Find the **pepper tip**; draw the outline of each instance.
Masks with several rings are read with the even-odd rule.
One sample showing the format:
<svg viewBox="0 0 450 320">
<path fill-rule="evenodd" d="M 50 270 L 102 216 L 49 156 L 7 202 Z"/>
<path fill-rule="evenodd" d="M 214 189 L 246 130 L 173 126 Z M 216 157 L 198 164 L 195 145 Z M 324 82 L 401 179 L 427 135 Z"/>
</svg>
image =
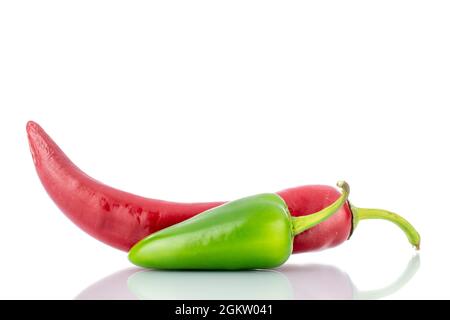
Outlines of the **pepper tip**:
<svg viewBox="0 0 450 320">
<path fill-rule="evenodd" d="M 33 121 L 31 120 L 27 122 L 26 127 L 27 131 L 29 131 L 36 127 L 37 124 Z"/>
<path fill-rule="evenodd" d="M 337 186 L 343 190 L 343 192 L 349 194 L 350 192 L 350 188 L 349 184 L 345 181 L 343 180 L 341 180 L 337 182 Z"/>
<path fill-rule="evenodd" d="M 33 133 L 37 133 L 43 130 L 42 129 L 36 122 L 35 122 L 31 120 L 27 122 L 26 126 L 26 130 L 29 136 L 33 134 Z"/>
</svg>

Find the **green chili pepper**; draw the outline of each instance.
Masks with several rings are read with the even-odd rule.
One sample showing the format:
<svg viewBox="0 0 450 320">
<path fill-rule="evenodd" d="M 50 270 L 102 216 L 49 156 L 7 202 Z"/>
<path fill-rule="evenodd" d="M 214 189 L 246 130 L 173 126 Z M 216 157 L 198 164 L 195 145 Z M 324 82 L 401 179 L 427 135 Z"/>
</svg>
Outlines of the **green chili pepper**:
<svg viewBox="0 0 450 320">
<path fill-rule="evenodd" d="M 314 226 L 327 219 L 343 206 L 347 199 L 349 192 L 349 185 L 341 180 L 337 185 L 342 189 L 342 195 L 333 204 L 314 214 L 296 217 L 292 217 L 283 199 L 275 194 L 261 194 L 233 201 L 206 211 L 192 218 L 157 232 L 138 242 L 129 252 L 129 260 L 136 265 L 149 268 L 164 269 L 226 269 L 230 270 L 243 269 L 256 269 L 273 268 L 281 265 L 287 260 L 292 252 L 294 236 Z"/>
</svg>

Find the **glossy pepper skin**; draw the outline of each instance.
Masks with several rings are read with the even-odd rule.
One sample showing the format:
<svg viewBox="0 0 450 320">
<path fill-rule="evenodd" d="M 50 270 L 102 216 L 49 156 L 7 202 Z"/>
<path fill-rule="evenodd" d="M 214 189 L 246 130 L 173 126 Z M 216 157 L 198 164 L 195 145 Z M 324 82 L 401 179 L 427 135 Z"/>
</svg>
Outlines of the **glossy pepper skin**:
<svg viewBox="0 0 450 320">
<path fill-rule="evenodd" d="M 142 197 L 110 187 L 90 177 L 76 166 L 37 123 L 30 121 L 27 125 L 28 140 L 35 168 L 42 184 L 55 203 L 66 216 L 83 230 L 95 238 L 117 249 L 127 251 L 140 240 L 157 231 L 190 218 L 204 211 L 224 204 L 224 202 L 186 203 L 172 202 Z M 295 236 L 293 247 L 294 253 L 326 249 L 340 244 L 349 238 L 352 231 L 359 220 L 357 207 L 351 207 L 348 201 L 336 214 L 318 225 Z M 305 216 L 311 214 L 328 206 L 340 196 L 338 190 L 332 186 L 311 185 L 292 188 L 277 192 L 285 201 L 292 216 Z M 399 225 L 412 230 L 408 238 L 413 245 L 418 246 L 420 239 L 410 224 L 406 224 L 402 221 Z M 377 213 L 367 214 L 362 219 L 377 218 Z M 393 214 L 383 218 L 394 222 L 398 220 Z M 385 213 L 382 209 L 378 212 Z"/>
<path fill-rule="evenodd" d="M 341 182 L 344 191 L 340 198 L 331 206 L 306 218 L 291 217 L 287 205 L 281 197 L 275 194 L 261 194 L 233 201 L 206 211 L 190 219 L 155 233 L 137 243 L 129 252 L 129 260 L 139 266 L 143 267 L 161 269 L 191 269 L 212 270 L 265 269 L 272 268 L 282 265 L 289 257 L 292 251 L 294 236 L 327 219 L 339 210 L 346 201 L 349 189 L 347 184 Z"/>
<path fill-rule="evenodd" d="M 293 235 L 289 212 L 283 200 L 275 194 L 262 194 L 231 202 L 227 204 L 209 210 L 183 222 L 160 231 L 141 241 L 132 248 L 129 254 L 129 259 L 138 266 L 161 269 L 232 269 L 274 268 L 282 264 L 288 259 L 292 251 L 292 239 Z"/>
</svg>

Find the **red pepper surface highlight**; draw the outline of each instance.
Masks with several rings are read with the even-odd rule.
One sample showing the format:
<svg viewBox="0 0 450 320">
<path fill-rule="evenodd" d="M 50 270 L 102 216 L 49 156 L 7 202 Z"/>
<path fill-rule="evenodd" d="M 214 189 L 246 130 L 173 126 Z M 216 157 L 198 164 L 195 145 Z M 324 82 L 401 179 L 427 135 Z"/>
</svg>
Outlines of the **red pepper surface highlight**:
<svg viewBox="0 0 450 320">
<path fill-rule="evenodd" d="M 140 240 L 157 231 L 185 220 L 226 202 L 190 203 L 179 203 L 147 198 L 122 191 L 108 186 L 92 178 L 78 168 L 37 123 L 31 121 L 26 124 L 30 149 L 38 175 L 46 191 L 60 209 L 71 220 L 83 230 L 95 238 L 111 246 L 121 250 L 127 251 Z M 331 217 L 312 228 L 295 236 L 293 246 L 293 253 L 305 252 L 333 247 L 347 240 L 359 220 L 374 218 L 371 212 L 360 218 L 355 219 L 356 207 L 351 208 L 348 202 Z M 321 210 L 336 201 L 341 194 L 335 187 L 319 185 L 311 185 L 287 189 L 277 193 L 284 199 L 292 216 L 308 215 Z M 409 236 L 410 242 L 417 246 L 420 241 L 417 236 L 413 242 Z M 381 218 L 389 220 L 389 216 Z M 401 227 L 400 223 L 393 221 Z"/>
</svg>

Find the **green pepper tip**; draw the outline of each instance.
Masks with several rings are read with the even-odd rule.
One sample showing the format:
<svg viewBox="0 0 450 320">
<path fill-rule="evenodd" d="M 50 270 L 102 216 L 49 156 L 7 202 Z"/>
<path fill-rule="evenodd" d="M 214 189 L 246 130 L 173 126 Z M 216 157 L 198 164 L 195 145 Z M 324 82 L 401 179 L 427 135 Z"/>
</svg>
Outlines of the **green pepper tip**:
<svg viewBox="0 0 450 320">
<path fill-rule="evenodd" d="M 343 190 L 343 192 L 349 194 L 350 192 L 350 187 L 348 183 L 344 180 L 341 180 L 337 182 L 337 186 Z"/>
</svg>

